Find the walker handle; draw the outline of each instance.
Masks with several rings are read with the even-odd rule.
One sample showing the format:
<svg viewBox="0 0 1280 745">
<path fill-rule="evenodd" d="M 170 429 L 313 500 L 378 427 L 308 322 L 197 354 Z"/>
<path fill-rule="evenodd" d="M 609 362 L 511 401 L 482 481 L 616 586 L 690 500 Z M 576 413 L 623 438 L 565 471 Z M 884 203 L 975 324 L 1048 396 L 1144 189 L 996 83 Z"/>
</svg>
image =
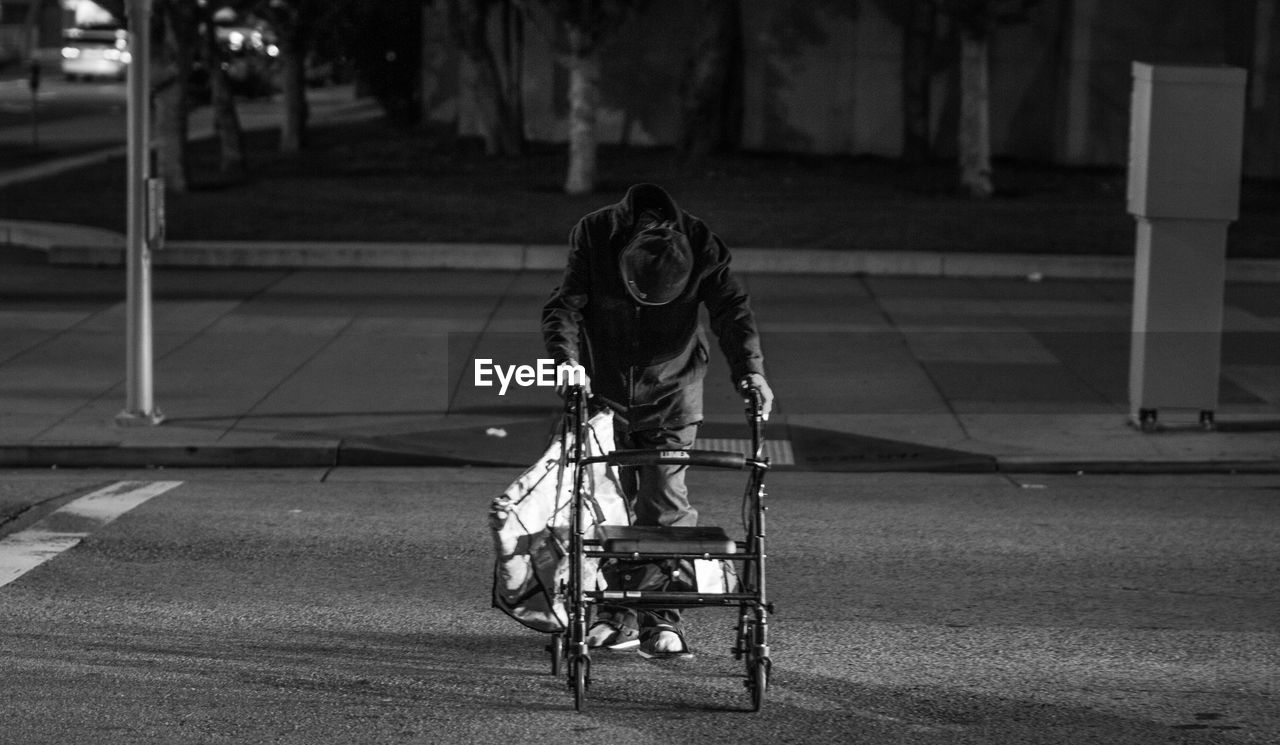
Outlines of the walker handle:
<svg viewBox="0 0 1280 745">
<path fill-rule="evenodd" d="M 759 388 L 751 384 L 748 378 L 743 378 L 739 383 L 739 390 L 748 403 L 745 411 L 748 424 L 751 430 L 752 448 L 752 458 L 757 460 L 761 459 L 764 444 L 763 421 L 764 398 Z"/>
<path fill-rule="evenodd" d="M 567 386 L 564 393 L 565 412 L 563 434 L 573 433 L 572 446 L 570 456 L 573 461 L 581 461 L 585 454 L 585 436 L 588 424 L 587 396 L 585 386 L 578 384 Z"/>
</svg>

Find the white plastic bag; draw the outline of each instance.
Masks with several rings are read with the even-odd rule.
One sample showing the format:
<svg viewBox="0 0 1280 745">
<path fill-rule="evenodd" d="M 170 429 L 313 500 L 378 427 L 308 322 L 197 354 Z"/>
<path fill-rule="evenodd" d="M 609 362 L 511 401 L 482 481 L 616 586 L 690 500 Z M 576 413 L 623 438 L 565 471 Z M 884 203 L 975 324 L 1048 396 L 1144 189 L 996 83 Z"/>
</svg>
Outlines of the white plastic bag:
<svg viewBox="0 0 1280 745">
<path fill-rule="evenodd" d="M 569 580 L 568 547 L 574 473 L 568 458 L 575 433 L 557 436 L 540 459 L 517 478 L 491 506 L 490 523 L 496 554 L 492 604 L 520 622 L 537 631 L 553 632 L 565 629 L 568 621 L 562 590 Z M 588 466 L 584 475 L 585 510 L 582 519 L 588 537 L 596 524 L 630 524 L 630 520 L 615 469 L 600 463 Z M 588 420 L 585 451 L 588 456 L 604 454 L 614 450 L 612 411 L 605 410 Z M 585 559 L 582 571 L 587 589 L 604 589 L 597 560 Z"/>
</svg>

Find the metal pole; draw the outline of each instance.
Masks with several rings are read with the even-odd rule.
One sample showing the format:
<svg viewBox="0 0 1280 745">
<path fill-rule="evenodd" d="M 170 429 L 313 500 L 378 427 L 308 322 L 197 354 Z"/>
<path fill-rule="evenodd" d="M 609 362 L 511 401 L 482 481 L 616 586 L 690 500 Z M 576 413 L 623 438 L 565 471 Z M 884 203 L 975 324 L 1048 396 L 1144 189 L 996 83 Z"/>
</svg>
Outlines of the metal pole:
<svg viewBox="0 0 1280 745">
<path fill-rule="evenodd" d="M 126 258 L 127 284 L 126 313 L 126 409 L 116 416 L 117 424 L 123 426 L 145 426 L 159 424 L 164 418 L 154 404 L 152 379 L 153 347 L 150 264 L 150 238 L 148 234 L 148 178 L 151 171 L 150 128 L 150 40 L 151 0 L 127 0 L 129 50 L 131 58 L 128 70 L 127 149 L 127 235 Z"/>
</svg>

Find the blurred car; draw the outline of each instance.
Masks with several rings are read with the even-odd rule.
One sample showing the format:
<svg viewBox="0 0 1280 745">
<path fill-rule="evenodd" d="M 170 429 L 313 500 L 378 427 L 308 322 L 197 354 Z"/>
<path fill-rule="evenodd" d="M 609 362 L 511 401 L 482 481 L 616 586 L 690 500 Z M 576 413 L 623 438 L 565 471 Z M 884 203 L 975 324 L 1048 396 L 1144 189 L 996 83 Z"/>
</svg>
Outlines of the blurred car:
<svg viewBox="0 0 1280 745">
<path fill-rule="evenodd" d="M 223 52 L 221 66 L 234 93 L 250 97 L 268 96 L 277 90 L 278 60 L 280 52 L 275 33 L 266 22 L 250 14 L 243 17 L 230 8 L 223 8 L 214 15 L 215 30 L 218 42 Z"/>
<path fill-rule="evenodd" d="M 77 27 L 64 30 L 64 45 L 61 51 L 61 73 L 69 80 L 84 78 L 97 78 L 124 79 L 131 57 L 128 47 L 127 31 L 118 27 Z"/>
</svg>

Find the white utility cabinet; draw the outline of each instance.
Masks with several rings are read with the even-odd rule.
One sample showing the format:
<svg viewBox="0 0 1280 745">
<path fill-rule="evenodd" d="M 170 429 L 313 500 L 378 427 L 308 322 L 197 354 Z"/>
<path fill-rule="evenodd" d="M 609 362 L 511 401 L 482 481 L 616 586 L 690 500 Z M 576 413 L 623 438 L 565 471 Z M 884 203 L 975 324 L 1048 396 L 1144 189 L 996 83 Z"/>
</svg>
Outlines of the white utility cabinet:
<svg viewBox="0 0 1280 745">
<path fill-rule="evenodd" d="M 1128 211 L 1137 219 L 1129 391 L 1131 418 L 1145 431 L 1156 430 L 1158 411 L 1168 409 L 1196 411 L 1201 425 L 1211 430 L 1218 401 L 1227 229 L 1238 216 L 1244 122 L 1245 70 L 1226 66 L 1154 65 L 1135 61 L 1133 68 L 1129 167 L 1127 190 Z"/>
</svg>

